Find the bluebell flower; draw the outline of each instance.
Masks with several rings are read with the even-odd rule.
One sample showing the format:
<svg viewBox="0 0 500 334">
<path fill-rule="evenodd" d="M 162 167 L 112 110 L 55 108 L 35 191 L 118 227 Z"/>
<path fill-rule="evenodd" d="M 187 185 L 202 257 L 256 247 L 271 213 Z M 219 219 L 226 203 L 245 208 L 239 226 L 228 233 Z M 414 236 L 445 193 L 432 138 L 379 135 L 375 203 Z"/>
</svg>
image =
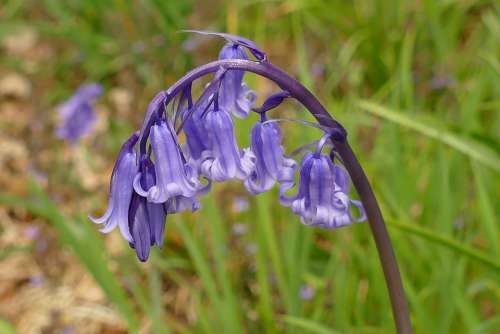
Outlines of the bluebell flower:
<svg viewBox="0 0 500 334">
<path fill-rule="evenodd" d="M 211 144 L 210 149 L 203 152 L 200 166 L 201 174 L 211 180 L 222 182 L 227 180 L 236 178 L 244 181 L 251 173 L 255 166 L 255 155 L 248 149 L 240 150 L 237 144 L 234 132 L 234 126 L 230 115 L 225 111 L 221 109 L 212 109 L 207 112 L 204 122 L 206 133 Z"/>
<path fill-rule="evenodd" d="M 134 243 L 129 227 L 129 207 L 133 193 L 133 181 L 138 170 L 136 153 L 133 148 L 138 139 L 138 133 L 134 133 L 123 145 L 120 151 L 111 176 L 109 201 L 107 210 L 101 218 L 96 218 L 91 216 L 89 217 L 95 224 L 104 224 L 100 231 L 104 233 L 108 233 L 118 226 L 123 237 L 128 241 Z"/>
<path fill-rule="evenodd" d="M 256 98 L 255 92 L 249 89 L 247 85 L 243 81 L 244 71 L 234 70 L 228 70 L 225 74 L 221 82 L 221 85 L 219 97 L 220 108 L 240 118 L 246 118 L 254 105 Z M 244 50 L 240 45 L 232 43 L 227 43 L 220 52 L 219 59 L 249 59 Z"/>
<path fill-rule="evenodd" d="M 211 140 L 206 133 L 204 122 L 202 118 L 202 112 L 194 112 L 184 123 L 183 130 L 186 136 L 186 152 L 189 158 L 190 162 L 194 165 L 199 166 L 200 160 L 203 152 L 210 149 L 212 145 Z"/>
<path fill-rule="evenodd" d="M 134 192 L 129 209 L 129 228 L 133 240 L 130 244 L 136 251 L 138 258 L 142 261 L 146 261 L 149 255 L 151 245 L 155 244 L 161 248 L 163 244 L 163 237 L 168 206 L 170 202 L 163 204 L 148 202 L 146 198 Z M 138 177 L 136 176 L 135 181 L 140 183 L 142 189 L 148 190 L 156 184 L 155 166 L 149 158 L 144 158 L 140 163 L 142 172 Z"/>
<path fill-rule="evenodd" d="M 190 198 L 196 195 L 203 187 L 199 181 L 197 173 L 194 167 L 187 164 L 185 160 L 181 154 L 177 136 L 170 121 L 159 120 L 151 127 L 150 134 L 150 141 L 155 161 L 156 181 L 155 185 L 146 190 L 142 186 L 138 180 L 142 174 L 139 172 L 134 182 L 134 188 L 137 193 L 142 196 L 147 197 L 148 201 L 155 203 L 163 203 L 172 198 L 179 196 Z"/>
<path fill-rule="evenodd" d="M 316 226 L 329 229 L 340 227 L 365 220 L 365 215 L 364 210 L 360 202 L 349 198 L 347 193 L 349 188 L 348 177 L 346 173 L 341 167 L 334 165 L 329 157 L 318 152 L 309 152 L 302 158 L 299 178 L 298 193 L 294 196 L 288 197 L 281 193 L 281 203 L 287 206 L 291 206 L 293 212 L 301 217 L 301 222 L 306 225 L 311 226 Z M 352 205 L 358 208 L 360 216 L 355 218 L 350 211 Z"/>
<path fill-rule="evenodd" d="M 93 131 L 95 125 L 96 119 L 94 108 L 94 104 L 97 98 L 102 95 L 103 89 L 101 85 L 97 84 L 88 84 L 80 87 L 72 97 L 58 107 L 58 112 L 61 119 L 60 125 L 56 128 L 55 133 L 59 138 L 67 140 L 74 145 L 81 137 L 88 134 Z"/>
<path fill-rule="evenodd" d="M 294 182 L 294 173 L 296 165 L 295 160 L 284 157 L 284 150 L 281 141 L 281 130 L 275 122 L 257 122 L 251 130 L 251 149 L 256 158 L 255 164 L 255 168 L 249 177 L 245 180 L 244 184 L 248 191 L 255 195 L 267 191 L 273 187 L 276 182 L 280 183 L 281 190 L 283 192 L 292 187 Z"/>
<path fill-rule="evenodd" d="M 207 136 L 205 126 L 205 117 L 210 108 L 214 109 L 212 105 L 217 104 L 215 99 L 218 94 L 218 89 L 223 76 L 225 72 L 220 71 L 215 74 L 213 80 L 208 84 L 203 92 L 194 105 L 192 105 L 190 87 L 187 92 L 183 92 L 183 97 L 185 96 L 188 103 L 187 108 L 180 108 L 179 107 L 182 121 L 182 129 L 185 133 L 186 141 L 185 149 L 189 160 L 189 164 L 196 167 L 198 172 L 200 169 L 200 161 L 203 151 L 210 150 L 212 145 L 211 138 Z"/>
</svg>

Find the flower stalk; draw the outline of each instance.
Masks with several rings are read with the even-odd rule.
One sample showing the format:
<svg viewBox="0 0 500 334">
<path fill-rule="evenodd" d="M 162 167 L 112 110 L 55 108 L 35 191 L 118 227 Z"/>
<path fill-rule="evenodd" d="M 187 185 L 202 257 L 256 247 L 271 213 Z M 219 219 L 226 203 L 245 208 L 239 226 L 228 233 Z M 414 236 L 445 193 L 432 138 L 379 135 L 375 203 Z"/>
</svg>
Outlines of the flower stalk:
<svg viewBox="0 0 500 334">
<path fill-rule="evenodd" d="M 388 233 L 379 207 L 367 177 L 347 141 L 347 132 L 340 123 L 333 119 L 316 97 L 300 83 L 288 74 L 269 62 L 265 54 L 252 41 L 233 35 L 214 33 L 208 33 L 226 38 L 231 43 L 231 48 L 225 46 L 224 56 L 220 59 L 193 69 L 164 92 L 160 92 L 149 105 L 139 137 L 139 160 L 152 153 L 147 148 L 149 140 L 157 165 L 155 172 L 156 185 L 148 184 L 149 192 L 139 189 L 135 194 L 146 196 L 148 201 L 163 206 L 165 215 L 188 209 L 192 211 L 200 208 L 195 196 L 206 193 L 211 181 L 220 182 L 235 178 L 244 181 L 248 190 L 255 194 L 270 189 L 276 180 L 281 189 L 288 190 L 293 184 L 294 163 L 284 161 L 279 132 L 275 124 L 266 122 L 265 112 L 279 105 L 284 98 L 293 98 L 302 104 L 314 117 L 327 134 L 350 177 L 361 199 L 361 204 L 355 204 L 367 218 L 376 244 L 388 289 L 397 331 L 401 334 L 412 333 L 407 303 L 397 263 Z M 335 228 L 357 221 L 350 215 L 349 206 L 357 201 L 349 200 L 347 193 L 348 178 L 340 167 L 333 165 L 335 153 L 329 157 L 320 154 L 328 136 L 318 142 L 315 154 L 309 154 L 310 160 L 301 167 L 298 193 L 292 198 L 296 203 L 292 210 L 301 216 L 301 220 L 305 225 Z M 244 117 L 251 110 L 261 114 L 261 124 L 255 128 L 253 146 L 249 149 L 240 150 L 235 141 L 231 116 Z M 189 94 L 188 108 L 184 111 L 180 105 L 173 118 L 181 117 L 181 126 L 175 131 L 175 123 L 166 114 L 166 105 L 175 100 L 176 96 L 190 90 L 193 82 L 202 77 L 213 73 L 214 77 L 200 97 L 193 105 Z M 283 92 L 269 98 L 261 108 L 253 108 L 255 96 L 242 81 L 244 72 L 252 72 L 276 83 Z M 151 235 L 151 245 L 160 238 L 151 232 L 153 223 L 143 224 L 148 215 L 140 212 L 128 223 L 132 233 L 138 235 L 140 243 L 132 236 L 131 245 L 141 249 L 140 259 L 146 261 L 149 250 L 148 236 Z M 176 134 L 184 127 L 188 142 L 185 154 L 177 142 Z M 240 54 L 239 47 L 248 49 L 258 61 L 250 60 Z M 201 127 L 208 135 L 204 142 L 196 138 L 200 132 L 196 127 Z M 207 186 L 199 185 L 198 176 L 208 180 Z M 128 180 L 113 180 L 119 186 Z M 262 160 L 265 155 L 274 161 Z M 113 224 L 123 226 L 122 220 Z M 233 59 L 234 54 L 243 59 Z M 163 231 L 162 226 L 157 227 L 158 231 Z M 175 168 L 169 165 L 175 162 Z"/>
</svg>

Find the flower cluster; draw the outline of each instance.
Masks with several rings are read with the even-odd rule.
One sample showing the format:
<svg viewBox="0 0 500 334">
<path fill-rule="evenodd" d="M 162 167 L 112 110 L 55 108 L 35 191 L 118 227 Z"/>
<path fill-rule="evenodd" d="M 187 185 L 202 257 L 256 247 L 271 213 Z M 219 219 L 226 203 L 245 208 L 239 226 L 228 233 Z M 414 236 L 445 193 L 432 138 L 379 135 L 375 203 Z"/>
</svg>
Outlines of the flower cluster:
<svg viewBox="0 0 500 334">
<path fill-rule="evenodd" d="M 269 96 L 259 108 L 255 107 L 256 95 L 243 81 L 245 72 L 241 70 L 221 68 L 197 99 L 193 100 L 191 82 L 175 95 L 169 90 L 160 93 L 151 101 L 141 130 L 133 134 L 122 147 L 112 173 L 108 209 L 101 218 L 90 217 L 93 222 L 103 225 L 101 231 L 106 233 L 118 226 L 123 236 L 136 251 L 138 258 L 146 262 L 152 245 L 162 246 L 166 216 L 186 210 L 195 211 L 200 208 L 198 197 L 209 192 L 212 182 L 222 182 L 235 179 L 240 180 L 251 194 L 256 195 L 269 190 L 278 184 L 281 204 L 291 207 L 305 225 L 332 228 L 340 227 L 365 218 L 360 202 L 348 198 L 349 178 L 345 171 L 321 151 L 329 140 L 330 133 L 317 143 L 315 151 L 306 153 L 300 164 L 297 194 L 292 196 L 286 194 L 294 187 L 297 162 L 286 155 L 282 143 L 282 133 L 277 121 L 267 117 L 267 112 L 279 106 L 284 99 L 292 97 L 285 91 Z M 224 37 L 229 42 L 221 49 L 219 59 L 239 59 L 248 60 L 247 50 L 259 61 L 266 61 L 266 56 L 252 41 L 228 34 L 209 33 Z M 250 147 L 241 149 L 236 140 L 233 117 L 246 118 L 252 110 L 261 116 L 250 132 Z M 362 214 L 356 219 L 351 213 L 351 207 L 357 207 Z"/>
</svg>

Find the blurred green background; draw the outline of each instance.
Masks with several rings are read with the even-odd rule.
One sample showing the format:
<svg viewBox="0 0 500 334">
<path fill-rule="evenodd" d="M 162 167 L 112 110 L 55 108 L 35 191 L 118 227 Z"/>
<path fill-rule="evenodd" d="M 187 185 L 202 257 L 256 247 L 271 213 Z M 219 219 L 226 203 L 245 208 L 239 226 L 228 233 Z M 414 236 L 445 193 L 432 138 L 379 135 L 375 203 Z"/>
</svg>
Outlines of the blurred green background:
<svg viewBox="0 0 500 334">
<path fill-rule="evenodd" d="M 238 182 L 215 186 L 198 213 L 168 217 L 165 248 L 155 251 L 147 264 L 141 264 L 116 231 L 103 237 L 85 215 L 102 212 L 106 206 L 108 180 L 120 143 L 139 126 L 149 100 L 188 70 L 216 58 L 221 40 L 176 33 L 185 28 L 225 31 L 250 38 L 267 51 L 270 60 L 301 80 L 348 129 L 350 141 L 370 178 L 385 215 L 401 269 L 416 333 L 500 333 L 500 220 L 500 6 L 494 1 L 481 0 L 363 1 L 318 0 L 300 1 L 253 1 L 71 0 L 2 0 L 0 10 L 0 333 L 394 333 L 387 292 L 375 247 L 367 223 L 329 232 L 302 226 L 296 216 L 278 204 L 275 192 L 251 198 Z M 99 125 L 96 132 L 74 147 L 53 137 L 57 120 L 55 108 L 83 82 L 101 82 L 106 94 L 98 101 Z M 287 150 L 319 137 L 317 130 L 286 124 Z M 248 74 L 245 80 L 263 97 L 277 89 L 264 80 Z M 307 119 L 306 112 L 294 103 L 288 103 L 276 114 Z M 252 119 L 236 122 L 241 145 L 247 145 Z"/>
</svg>

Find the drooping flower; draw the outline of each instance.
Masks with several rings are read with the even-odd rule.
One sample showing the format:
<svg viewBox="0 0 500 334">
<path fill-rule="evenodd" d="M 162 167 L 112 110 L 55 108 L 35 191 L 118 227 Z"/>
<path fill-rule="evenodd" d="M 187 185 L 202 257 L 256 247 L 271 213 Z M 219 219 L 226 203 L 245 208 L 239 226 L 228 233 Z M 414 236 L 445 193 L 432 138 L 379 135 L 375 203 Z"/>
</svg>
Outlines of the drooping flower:
<svg viewBox="0 0 500 334">
<path fill-rule="evenodd" d="M 138 259 L 143 262 L 148 259 L 152 243 L 151 236 L 151 227 L 149 221 L 149 214 L 147 208 L 147 201 L 145 198 L 134 193 L 129 208 L 129 229 L 132 236 L 132 241 L 128 243 L 136 252 Z M 155 204 L 161 206 L 161 204 Z"/>
<path fill-rule="evenodd" d="M 118 226 L 123 237 L 129 242 L 133 242 L 133 238 L 130 232 L 129 225 L 129 207 L 133 193 L 133 181 L 138 169 L 136 161 L 136 154 L 133 148 L 138 139 L 138 133 L 134 133 L 123 145 L 121 149 L 114 167 L 111 178 L 109 200 L 107 209 L 103 216 L 99 218 L 89 216 L 90 220 L 97 224 L 104 224 L 100 231 L 104 233 L 108 233 Z"/>
<path fill-rule="evenodd" d="M 205 88 L 205 89 L 194 105 L 192 105 L 190 87 L 183 94 L 187 102 L 187 107 L 179 108 L 182 121 L 182 129 L 185 133 L 186 139 L 185 149 L 189 160 L 189 164 L 195 167 L 199 173 L 201 156 L 204 151 L 210 150 L 212 145 L 211 140 L 206 134 L 205 123 L 204 117 L 212 106 L 216 103 L 215 98 L 218 94 L 218 89 L 225 71 L 221 69 L 215 74 L 213 79 Z"/>
<path fill-rule="evenodd" d="M 309 152 L 302 159 L 299 178 L 298 193 L 294 196 L 288 197 L 283 194 L 281 196 L 282 205 L 291 206 L 294 213 L 300 216 L 303 224 L 310 226 L 316 226 L 329 229 L 336 228 L 351 224 L 353 222 L 359 222 L 365 219 L 364 209 L 359 201 L 352 200 L 347 196 L 348 188 L 348 177 L 343 169 L 338 166 L 333 164 L 329 157 L 318 152 Z M 355 217 L 349 212 L 352 204 L 360 211 L 360 217 Z"/>
<path fill-rule="evenodd" d="M 179 196 L 190 198 L 196 195 L 199 190 L 203 188 L 198 179 L 196 170 L 186 162 L 181 155 L 180 148 L 177 137 L 172 125 L 168 121 L 160 120 L 151 127 L 150 136 L 151 145 L 155 160 L 156 180 L 155 185 L 146 190 L 142 186 L 137 180 L 140 178 L 141 173 L 138 174 L 134 182 L 134 188 L 137 193 L 142 196 L 147 197 L 148 201 L 155 203 L 163 203 L 172 198 Z"/>
<path fill-rule="evenodd" d="M 281 131 L 277 124 L 273 122 L 257 122 L 251 130 L 251 149 L 256 158 L 255 164 L 255 168 L 249 177 L 244 182 L 245 186 L 249 192 L 255 195 L 266 191 L 272 188 L 277 181 L 280 185 L 283 192 L 292 187 L 294 180 L 294 173 L 296 165 L 295 160 L 284 157 L 284 150 L 281 141 Z"/>
<path fill-rule="evenodd" d="M 243 81 L 244 71 L 234 70 L 228 70 L 225 74 L 221 82 L 221 90 L 219 96 L 220 107 L 226 111 L 240 118 L 246 118 L 254 105 L 256 98 L 255 92 L 249 89 L 247 85 Z M 219 59 L 248 59 L 248 57 L 243 49 L 239 44 L 229 43 L 222 48 L 219 55 Z"/>
<path fill-rule="evenodd" d="M 155 244 L 161 248 L 163 244 L 163 234 L 165 226 L 167 207 L 169 203 L 164 204 L 160 204 L 148 202 L 146 198 L 134 192 L 130 205 L 129 212 L 129 228 L 133 240 L 130 244 L 136 251 L 138 258 L 144 262 L 149 257 L 150 247 Z M 156 184 L 155 167 L 149 158 L 144 158 L 140 163 L 142 172 L 134 181 L 140 183 L 142 189 L 148 190 Z"/>
<path fill-rule="evenodd" d="M 236 178 L 244 181 L 250 174 L 255 166 L 255 155 L 248 149 L 240 150 L 237 144 L 234 132 L 234 126 L 230 115 L 222 109 L 213 109 L 207 112 L 205 119 L 205 128 L 208 138 L 211 143 L 210 149 L 203 152 L 200 168 L 202 174 L 209 179 L 220 182 Z"/>
<path fill-rule="evenodd" d="M 206 133 L 204 122 L 201 112 L 194 112 L 184 123 L 183 130 L 186 135 L 186 150 L 190 160 L 192 164 L 198 166 L 202 155 L 203 151 L 209 150 L 212 145 L 211 140 Z"/>
<path fill-rule="evenodd" d="M 96 120 L 96 117 L 93 105 L 98 97 L 102 95 L 103 89 L 101 85 L 97 84 L 88 84 L 80 87 L 72 97 L 58 107 L 58 112 L 61 120 L 60 125 L 56 128 L 55 133 L 59 138 L 67 140 L 74 145 L 81 137 L 93 131 Z"/>
</svg>

